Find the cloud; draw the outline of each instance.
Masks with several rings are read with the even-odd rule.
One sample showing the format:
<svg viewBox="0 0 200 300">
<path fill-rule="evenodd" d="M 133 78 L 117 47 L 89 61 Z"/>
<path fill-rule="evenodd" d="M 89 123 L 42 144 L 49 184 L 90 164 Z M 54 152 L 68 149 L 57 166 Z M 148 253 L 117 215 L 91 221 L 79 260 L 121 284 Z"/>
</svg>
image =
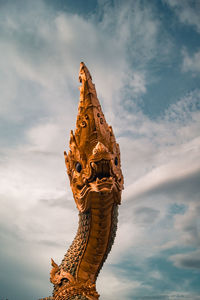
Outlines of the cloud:
<svg viewBox="0 0 200 300">
<path fill-rule="evenodd" d="M 179 233 L 180 237 L 179 238 L 179 243 L 180 241 L 183 245 L 190 246 L 198 247 L 200 243 L 200 236 L 199 231 L 200 225 L 198 220 L 198 216 L 200 211 L 200 208 L 198 204 L 198 199 L 196 203 L 194 202 L 190 203 L 190 204 L 187 211 L 184 215 L 177 215 L 175 218 L 175 225 L 174 223 L 175 228 Z"/>
<path fill-rule="evenodd" d="M 181 254 L 176 254 L 169 257 L 169 258 L 175 265 L 176 266 L 180 268 L 184 268 L 198 270 L 200 269 L 200 252 L 197 250 L 192 252 Z"/>
<path fill-rule="evenodd" d="M 161 120 L 152 121 L 139 114 L 139 120 L 135 119 L 122 119 L 122 129 L 132 131 L 135 140 L 132 143 L 132 137 L 125 138 L 121 138 L 122 152 L 126 153 L 126 160 L 125 169 L 128 174 L 126 177 L 128 181 L 124 194 L 124 199 L 133 199 L 147 194 L 153 192 L 166 190 L 171 191 L 171 188 L 177 186 L 176 192 L 183 182 L 182 187 L 185 193 L 184 186 L 187 182 L 196 189 L 197 187 L 194 177 L 199 174 L 200 166 L 198 163 L 199 159 L 199 137 L 198 139 L 199 124 L 198 120 L 199 116 L 199 92 L 197 91 L 188 95 L 176 103 L 171 105 L 165 113 L 165 117 Z M 137 136 L 135 129 L 137 127 Z"/>
<path fill-rule="evenodd" d="M 130 299 L 129 296 L 133 291 L 133 290 L 138 288 L 141 286 L 141 282 L 130 279 L 123 277 L 123 274 L 120 274 L 120 269 L 119 272 L 111 272 L 110 269 L 105 267 L 105 270 L 102 270 L 101 275 L 100 273 L 99 279 L 97 284 L 97 288 L 103 298 L 103 299 L 107 300 L 111 299 L 111 295 L 115 298 L 123 298 Z"/>
<path fill-rule="evenodd" d="M 127 257 L 132 258 L 137 256 L 137 261 L 134 261 L 134 267 L 141 268 L 147 263 L 147 259 L 156 258 L 163 251 L 171 249 L 177 252 L 182 248 L 189 247 L 197 247 L 199 239 L 196 234 L 198 230 L 196 226 L 198 212 L 197 205 L 199 198 L 199 176 L 200 172 L 199 157 L 199 146 L 200 144 L 198 136 L 199 126 L 198 122 L 199 114 L 198 107 L 199 91 L 189 94 L 175 104 L 171 105 L 162 119 L 150 120 L 140 113 L 138 122 L 134 115 L 132 119 L 123 119 L 121 123 L 125 122 L 129 124 L 127 128 L 132 131 L 134 138 L 132 142 L 132 137 L 120 137 L 120 143 L 122 154 L 126 153 L 123 169 L 125 172 L 126 186 L 122 198 L 122 207 L 120 207 L 120 216 L 119 220 L 120 224 L 117 234 L 116 241 L 117 246 L 114 246 L 108 260 L 111 264 L 119 260 L 126 261 Z M 184 209 L 180 215 L 171 208 L 174 203 L 178 205 L 184 205 Z M 125 125 L 121 130 L 127 130 Z M 129 237 L 126 236 L 126 232 L 129 232 Z M 161 275 L 165 276 L 163 272 L 161 269 Z M 134 132 L 137 127 L 137 134 Z M 151 271 L 146 270 L 147 273 Z"/>
<path fill-rule="evenodd" d="M 140 1 L 134 1 L 134 6 L 131 1 L 125 1 L 122 3 L 115 1 L 113 5 L 107 1 L 98 1 L 99 5 L 99 15 L 101 15 L 101 20 L 99 24 L 103 31 L 113 35 L 116 41 L 121 41 L 121 45 L 126 52 L 129 57 L 135 58 L 135 64 L 140 63 L 140 67 L 145 64 L 154 57 L 155 57 L 158 50 L 156 47 L 157 43 L 157 38 L 160 28 L 160 23 L 158 18 L 155 18 L 156 10 L 155 12 L 154 7 Z M 132 45 L 131 49 L 127 49 L 129 45 Z"/>
<path fill-rule="evenodd" d="M 196 73 L 200 72 L 200 51 L 197 51 L 197 52 L 192 55 L 194 56 L 189 56 L 189 55 L 185 49 L 182 51 L 183 59 L 182 70 L 185 72 L 190 71 L 194 73 Z"/>
<path fill-rule="evenodd" d="M 51 199 L 41 199 L 40 202 L 44 205 L 48 207 L 59 207 L 63 209 L 72 209 L 73 211 L 74 205 L 75 207 L 74 201 L 72 196 L 70 200 L 66 199 L 66 193 L 65 195 L 59 198 Z"/>
<path fill-rule="evenodd" d="M 157 220 L 158 214 L 159 216 L 159 211 L 155 209 L 148 207 L 141 207 L 141 206 L 137 208 L 136 209 L 134 212 L 134 222 L 138 223 L 143 224 L 153 223 L 156 218 Z"/>
<path fill-rule="evenodd" d="M 183 160 L 181 161 L 172 162 L 166 165 L 161 166 L 152 170 L 151 172 L 139 179 L 134 183 L 128 186 L 124 194 L 125 199 L 133 199 L 147 195 L 151 195 L 151 194 L 167 192 L 171 193 L 173 188 L 177 192 L 182 188 L 186 192 L 185 184 L 189 183 L 189 188 L 195 187 L 196 190 L 198 186 L 198 180 L 200 172 L 200 168 L 196 163 L 196 158 L 193 162 L 188 159 L 186 164 L 183 157 Z"/>
<path fill-rule="evenodd" d="M 179 18 L 179 20 L 183 23 L 187 25 L 191 25 L 198 31 L 196 32 L 200 32 L 200 26 L 199 15 L 200 5 L 198 0 L 187 1 L 187 0 L 180 1 L 176 0 L 164 0 L 164 2 L 168 4 L 175 12 Z"/>
</svg>

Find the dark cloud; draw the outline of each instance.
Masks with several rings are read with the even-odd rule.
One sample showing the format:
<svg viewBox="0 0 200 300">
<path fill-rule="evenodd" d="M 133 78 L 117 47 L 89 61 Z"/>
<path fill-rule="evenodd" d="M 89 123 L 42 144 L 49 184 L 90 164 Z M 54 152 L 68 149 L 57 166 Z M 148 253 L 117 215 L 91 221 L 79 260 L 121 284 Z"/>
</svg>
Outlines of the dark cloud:
<svg viewBox="0 0 200 300">
<path fill-rule="evenodd" d="M 180 200 L 182 202 L 199 201 L 199 196 L 200 196 L 199 192 L 200 176 L 200 170 L 198 170 L 188 174 L 187 175 L 178 177 L 171 180 L 169 178 L 164 182 L 157 184 L 153 185 L 148 189 L 143 192 L 137 196 L 138 201 L 141 198 L 145 199 L 149 197 L 150 198 L 154 196 L 160 196 L 158 195 L 166 196 L 173 201 L 176 199 L 176 200 Z"/>
<path fill-rule="evenodd" d="M 175 266 L 179 268 L 190 269 L 199 270 L 200 268 L 200 253 L 197 249 L 197 251 L 189 252 L 190 253 L 176 254 L 171 256 L 170 259 L 174 264 Z"/>
<path fill-rule="evenodd" d="M 184 259 L 180 259 L 179 264 L 179 266 L 185 268 L 200 269 L 200 258 L 198 259 L 186 258 L 182 258 Z"/>
<path fill-rule="evenodd" d="M 182 178 L 178 178 L 175 180 L 167 182 L 162 185 L 151 192 L 153 193 L 164 194 L 168 194 L 169 196 L 180 195 L 184 195 L 185 202 L 190 201 L 198 201 L 200 194 L 199 194 L 200 174 L 200 170 L 197 171 Z"/>
</svg>

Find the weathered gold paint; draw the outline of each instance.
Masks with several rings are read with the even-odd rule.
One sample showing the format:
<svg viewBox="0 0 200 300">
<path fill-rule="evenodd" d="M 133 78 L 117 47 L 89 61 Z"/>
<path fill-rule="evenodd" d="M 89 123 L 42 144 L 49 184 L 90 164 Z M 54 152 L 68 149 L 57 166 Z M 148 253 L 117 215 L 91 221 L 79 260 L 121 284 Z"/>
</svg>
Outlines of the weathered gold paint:
<svg viewBox="0 0 200 300">
<path fill-rule="evenodd" d="M 59 267 L 52 259 L 51 281 L 54 285 L 53 300 L 75 299 L 74 296 L 79 295 L 77 299 L 86 299 L 95 300 L 99 298 L 95 285 L 98 274 L 109 252 L 113 242 L 117 225 L 112 223 L 118 219 L 115 215 L 117 207 L 121 202 L 121 192 L 123 188 L 123 176 L 121 171 L 120 154 L 119 145 L 116 143 L 114 134 L 111 127 L 107 123 L 103 114 L 90 73 L 83 62 L 80 65 L 79 79 L 81 83 L 80 90 L 80 100 L 78 110 L 75 133 L 71 132 L 69 145 L 70 149 L 68 153 L 64 152 L 66 166 L 70 181 L 70 185 L 72 190 L 76 205 L 80 213 L 79 229 L 78 234 L 73 243 L 73 249 L 81 249 L 78 255 L 72 253 L 69 259 L 67 254 Z M 85 221 L 88 214 L 89 221 Z M 81 233 L 82 227 L 85 233 Z M 69 266 L 71 263 L 72 269 Z"/>
</svg>

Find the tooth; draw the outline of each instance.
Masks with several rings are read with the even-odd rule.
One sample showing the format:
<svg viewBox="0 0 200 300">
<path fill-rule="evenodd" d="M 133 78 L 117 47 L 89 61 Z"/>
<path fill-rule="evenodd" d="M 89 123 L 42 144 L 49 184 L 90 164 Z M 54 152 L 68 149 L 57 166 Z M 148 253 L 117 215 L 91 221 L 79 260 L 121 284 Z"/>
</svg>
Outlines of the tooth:
<svg viewBox="0 0 200 300">
<path fill-rule="evenodd" d="M 88 182 L 87 178 L 84 178 L 83 181 L 83 183 L 87 185 L 88 183 Z"/>
<path fill-rule="evenodd" d="M 91 165 L 94 170 L 97 171 L 97 165 L 93 162 L 92 161 Z"/>
</svg>

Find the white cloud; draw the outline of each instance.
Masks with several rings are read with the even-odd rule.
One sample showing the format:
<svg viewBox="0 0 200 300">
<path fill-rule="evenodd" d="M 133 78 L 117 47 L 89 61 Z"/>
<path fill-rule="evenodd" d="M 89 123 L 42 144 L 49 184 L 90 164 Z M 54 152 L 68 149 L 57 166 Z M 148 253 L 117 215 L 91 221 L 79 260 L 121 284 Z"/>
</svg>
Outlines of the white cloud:
<svg viewBox="0 0 200 300">
<path fill-rule="evenodd" d="M 110 272 L 109 268 L 108 267 L 106 271 L 106 267 L 105 266 L 105 271 L 103 270 L 99 277 L 97 288 L 99 291 L 103 299 L 108 300 L 115 298 L 117 299 L 124 298 L 128 298 L 128 296 L 133 290 L 138 288 L 141 286 L 141 282 L 127 279 L 128 278 L 123 278 L 122 274 L 120 274 L 116 272 Z"/>
<path fill-rule="evenodd" d="M 175 218 L 175 228 L 179 233 L 179 242 L 184 245 L 186 246 L 190 246 L 192 245 L 198 247 L 200 244 L 200 233 L 199 228 L 200 230 L 200 224 L 198 216 L 199 216 L 200 208 L 198 204 L 198 199 L 197 202 L 194 202 L 190 203 L 187 212 L 183 215 L 177 215 Z"/>
<path fill-rule="evenodd" d="M 125 83 L 128 85 L 130 89 L 130 93 L 133 93 L 134 97 L 135 97 L 146 92 L 146 82 L 144 74 L 139 72 L 134 72 L 132 73 L 127 75 L 125 79 Z"/>
<path fill-rule="evenodd" d="M 185 24 L 194 26 L 195 29 L 199 32 L 200 32 L 200 24 L 199 15 L 200 5 L 199 1 L 193 1 L 181 0 L 183 1 L 175 0 L 162 0 L 166 3 L 173 8 L 175 12 L 179 18 L 181 22 Z"/>
<path fill-rule="evenodd" d="M 186 50 L 183 50 L 182 53 L 183 57 L 183 61 L 182 68 L 184 72 L 191 71 L 194 73 L 199 72 L 200 72 L 200 51 L 197 51 L 197 52 L 192 55 L 194 56 L 189 56 L 189 55 Z"/>
</svg>

